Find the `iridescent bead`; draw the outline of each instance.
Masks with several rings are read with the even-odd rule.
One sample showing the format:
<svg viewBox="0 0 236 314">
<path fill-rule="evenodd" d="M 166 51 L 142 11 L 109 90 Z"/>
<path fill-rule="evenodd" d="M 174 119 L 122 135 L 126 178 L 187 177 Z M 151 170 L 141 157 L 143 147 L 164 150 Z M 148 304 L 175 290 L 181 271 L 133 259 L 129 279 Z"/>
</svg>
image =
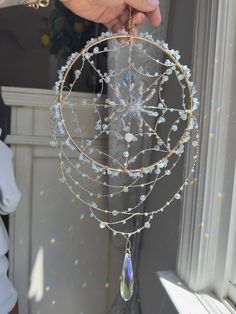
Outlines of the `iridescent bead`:
<svg viewBox="0 0 236 314">
<path fill-rule="evenodd" d="M 71 172 L 71 167 L 67 167 L 65 171 L 67 173 L 65 174 L 70 174 Z"/>
<path fill-rule="evenodd" d="M 126 150 L 123 154 L 124 157 L 127 158 L 129 157 L 129 152 L 127 151 Z"/>
<path fill-rule="evenodd" d="M 140 201 L 145 201 L 146 197 L 146 195 L 141 195 L 140 197 Z"/>
<path fill-rule="evenodd" d="M 105 80 L 106 83 L 109 83 L 111 80 L 110 76 L 106 76 L 104 80 Z"/>
<path fill-rule="evenodd" d="M 191 116 L 191 118 L 189 122 L 189 130 L 192 130 L 194 128 L 195 124 L 195 122 L 193 118 Z"/>
<path fill-rule="evenodd" d="M 185 120 L 183 121 L 187 120 L 187 114 L 183 113 L 180 114 L 182 120 Z"/>
<path fill-rule="evenodd" d="M 125 139 L 128 143 L 134 140 L 134 135 L 131 133 L 126 133 L 125 135 Z"/>
<path fill-rule="evenodd" d="M 88 153 L 91 154 L 94 152 L 94 149 L 90 147 L 88 150 Z"/>
<path fill-rule="evenodd" d="M 125 86 L 128 86 L 129 80 L 129 73 L 125 73 L 123 77 L 123 82 Z"/>
<path fill-rule="evenodd" d="M 81 76 L 81 71 L 79 70 L 75 70 L 75 77 L 78 78 L 79 78 L 80 74 Z"/>
<path fill-rule="evenodd" d="M 176 197 L 174 198 L 178 200 L 181 199 L 181 195 L 178 193 L 176 193 L 174 197 Z"/>
<path fill-rule="evenodd" d="M 98 52 L 99 54 L 99 47 L 96 46 L 93 50 L 93 52 L 97 54 Z"/>
<path fill-rule="evenodd" d="M 87 99 L 82 99 L 81 101 L 81 105 L 85 106 L 85 104 L 86 106 L 88 102 Z"/>
<path fill-rule="evenodd" d="M 198 141 L 193 141 L 192 143 L 193 147 L 197 147 L 198 145 Z"/>
<path fill-rule="evenodd" d="M 97 208 L 97 204 L 95 202 L 91 202 L 91 205 L 90 203 L 91 207 L 96 208 Z"/>
<path fill-rule="evenodd" d="M 91 58 L 91 54 L 88 52 L 86 52 L 85 55 L 84 55 L 87 60 L 89 60 Z"/>
<path fill-rule="evenodd" d="M 158 120 L 159 125 L 160 124 L 165 122 L 167 120 L 163 117 L 160 117 Z"/>
<path fill-rule="evenodd" d="M 59 178 L 59 182 L 61 183 L 65 183 L 65 181 L 66 181 L 64 176 L 63 176 Z"/>
<path fill-rule="evenodd" d="M 106 227 L 106 224 L 103 222 L 100 223 L 100 228 L 103 229 Z"/>
<path fill-rule="evenodd" d="M 56 142 L 58 141 L 51 140 L 49 143 L 50 146 L 52 147 L 56 147 L 58 143 Z"/>
</svg>

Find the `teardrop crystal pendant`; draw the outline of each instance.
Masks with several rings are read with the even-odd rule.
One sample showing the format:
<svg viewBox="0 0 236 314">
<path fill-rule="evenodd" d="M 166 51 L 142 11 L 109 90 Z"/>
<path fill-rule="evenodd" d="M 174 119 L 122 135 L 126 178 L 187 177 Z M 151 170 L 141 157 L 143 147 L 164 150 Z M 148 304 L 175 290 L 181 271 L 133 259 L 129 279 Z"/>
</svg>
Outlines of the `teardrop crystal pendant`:
<svg viewBox="0 0 236 314">
<path fill-rule="evenodd" d="M 133 268 L 132 264 L 131 255 L 130 251 L 126 251 L 126 253 L 124 259 L 123 267 L 121 277 L 120 288 L 120 292 L 122 297 L 126 302 L 129 301 L 133 294 L 134 288 L 134 283 Z"/>
</svg>

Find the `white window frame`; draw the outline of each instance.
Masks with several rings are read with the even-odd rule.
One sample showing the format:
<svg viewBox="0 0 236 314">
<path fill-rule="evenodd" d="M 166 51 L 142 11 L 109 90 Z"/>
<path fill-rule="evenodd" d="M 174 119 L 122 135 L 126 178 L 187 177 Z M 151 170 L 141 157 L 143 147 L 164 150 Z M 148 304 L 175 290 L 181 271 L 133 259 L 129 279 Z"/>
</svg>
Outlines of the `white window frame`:
<svg viewBox="0 0 236 314">
<path fill-rule="evenodd" d="M 235 228 L 231 228 L 232 246 L 232 263 L 233 267 L 231 269 L 230 279 L 229 283 L 228 294 L 229 298 L 236 304 L 236 232 Z M 231 211 L 231 223 L 235 225 L 236 217 L 236 163 L 235 166 L 235 171 L 234 182 L 233 193 Z"/>
<path fill-rule="evenodd" d="M 190 293 L 194 301 L 200 302 L 197 313 L 236 313 L 227 297 L 236 293 L 231 284 L 233 258 L 236 252 L 235 246 L 236 224 L 236 210 L 233 198 L 233 187 L 236 150 L 236 132 L 232 117 L 233 99 L 236 99 L 235 83 L 236 77 L 235 58 L 236 52 L 236 0 L 196 0 L 196 15 L 194 36 L 193 59 L 194 81 L 198 87 L 201 105 L 200 114 L 201 142 L 201 149 L 200 158 L 197 170 L 197 183 L 189 188 L 183 201 L 183 207 L 181 221 L 181 230 L 177 266 L 177 275 L 172 272 L 160 272 L 159 276 L 162 283 L 176 307 L 179 313 L 195 313 L 191 304 L 187 305 L 186 301 Z M 193 155 L 193 149 L 189 146 L 186 161 L 186 169 L 188 169 Z M 220 201 L 216 196 L 219 191 L 225 191 L 225 196 Z M 208 137 L 210 130 L 214 130 L 214 139 Z M 201 309 L 203 304 L 205 311 Z"/>
</svg>

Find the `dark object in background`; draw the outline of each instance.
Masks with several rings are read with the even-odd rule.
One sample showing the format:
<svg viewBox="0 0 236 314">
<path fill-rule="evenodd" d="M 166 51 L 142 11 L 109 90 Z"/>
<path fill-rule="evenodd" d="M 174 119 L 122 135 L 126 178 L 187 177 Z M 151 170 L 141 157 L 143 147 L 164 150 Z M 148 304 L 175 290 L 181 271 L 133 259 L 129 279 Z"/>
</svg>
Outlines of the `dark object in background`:
<svg viewBox="0 0 236 314">
<path fill-rule="evenodd" d="M 8 133 L 9 135 L 10 133 L 10 116 L 11 112 L 10 107 L 9 107 L 5 105 L 1 96 L 1 88 L 0 91 L 0 130 L 1 128 L 0 136 L 0 140 L 4 141 L 4 140 Z"/>
<path fill-rule="evenodd" d="M 5 105 L 1 96 L 1 87 L 0 89 L 0 140 L 4 141 L 7 135 L 10 134 L 10 121 L 11 111 L 10 107 L 9 107 Z M 4 215 L 2 216 L 1 216 L 7 230 L 8 230 L 9 226 L 9 219 L 8 215 Z"/>
<path fill-rule="evenodd" d="M 60 52 L 64 53 L 63 54 L 64 59 L 73 52 L 81 50 L 85 44 L 90 38 L 95 36 L 96 32 L 96 24 L 92 22 L 86 20 L 76 15 L 66 8 L 63 4 L 56 0 L 55 3 L 55 7 L 52 12 L 50 24 L 51 24 L 51 43 L 50 52 L 57 55 Z"/>
<path fill-rule="evenodd" d="M 80 51 L 92 37 L 98 37 L 99 33 L 105 30 L 105 26 L 84 19 L 76 15 L 66 8 L 59 0 L 55 0 L 55 7 L 52 11 L 50 21 L 50 53 L 57 55 L 59 69 L 66 61 L 67 57 L 76 51 Z M 85 63 L 85 76 L 74 89 L 79 92 L 95 93 L 99 91 L 98 77 L 94 73 L 94 71 L 89 64 Z M 107 58 L 101 55 L 95 59 L 95 65 L 100 68 L 102 72 L 107 72 Z M 102 92 L 107 93 L 106 86 Z"/>
</svg>

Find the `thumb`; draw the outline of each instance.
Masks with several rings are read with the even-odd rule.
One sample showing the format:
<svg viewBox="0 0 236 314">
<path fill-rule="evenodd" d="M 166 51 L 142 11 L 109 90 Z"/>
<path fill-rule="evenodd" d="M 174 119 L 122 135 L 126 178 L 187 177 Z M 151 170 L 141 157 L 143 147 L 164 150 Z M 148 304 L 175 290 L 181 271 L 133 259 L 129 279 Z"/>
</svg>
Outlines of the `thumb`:
<svg viewBox="0 0 236 314">
<path fill-rule="evenodd" d="M 150 12 L 154 10 L 158 7 L 159 3 L 159 0 L 124 0 L 125 4 L 129 5 L 133 8 L 139 11 L 144 12 Z"/>
</svg>

